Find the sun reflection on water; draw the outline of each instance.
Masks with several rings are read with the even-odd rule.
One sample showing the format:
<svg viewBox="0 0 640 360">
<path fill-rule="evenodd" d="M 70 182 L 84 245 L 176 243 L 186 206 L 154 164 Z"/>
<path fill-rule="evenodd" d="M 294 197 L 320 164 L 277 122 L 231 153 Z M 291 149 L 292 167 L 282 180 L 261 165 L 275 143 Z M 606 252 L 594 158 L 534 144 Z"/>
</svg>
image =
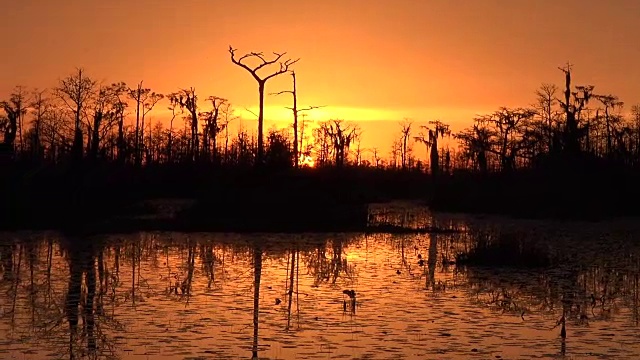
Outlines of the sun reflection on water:
<svg viewBox="0 0 640 360">
<path fill-rule="evenodd" d="M 562 264 L 543 270 L 463 267 L 454 264 L 455 254 L 475 245 L 473 234 L 391 234 L 247 235 L 159 233 L 72 239 L 53 234 L 16 234 L 3 237 L 0 248 L 0 356 L 30 359 L 52 358 L 197 359 L 248 358 L 255 349 L 260 358 L 281 359 L 376 358 L 521 358 L 554 357 L 562 353 L 582 359 L 609 356 L 634 359 L 640 352 L 637 331 L 639 258 L 626 256 L 625 260 L 612 262 L 618 252 L 640 255 L 637 246 L 618 246 L 605 252 L 602 243 L 590 244 L 582 237 L 581 258 L 591 266 Z M 562 341 L 554 325 L 563 313 L 566 318 L 567 339 Z M 570 239 L 565 245 L 553 243 L 558 254 L 574 246 Z M 258 309 L 257 338 L 253 314 Z M 260 291 L 256 304 L 256 286 Z"/>
</svg>

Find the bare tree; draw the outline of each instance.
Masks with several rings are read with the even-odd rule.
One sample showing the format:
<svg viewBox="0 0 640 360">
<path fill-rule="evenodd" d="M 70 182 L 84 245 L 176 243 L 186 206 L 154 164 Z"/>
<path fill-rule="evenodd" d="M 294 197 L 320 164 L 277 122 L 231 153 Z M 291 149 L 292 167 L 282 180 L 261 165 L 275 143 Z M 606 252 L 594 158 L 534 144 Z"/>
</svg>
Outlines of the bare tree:
<svg viewBox="0 0 640 360">
<path fill-rule="evenodd" d="M 477 118 L 473 126 L 454 135 L 454 137 L 460 141 L 462 150 L 462 155 L 467 161 L 471 161 L 473 167 L 477 166 L 482 174 L 486 174 L 488 171 L 488 154 L 491 150 L 493 132 L 488 128 L 484 118 Z"/>
<path fill-rule="evenodd" d="M 109 86 L 100 86 L 93 103 L 93 111 L 92 122 L 88 124 L 89 133 L 89 149 L 90 158 L 94 160 L 98 157 L 101 145 L 101 141 L 110 133 L 115 126 L 119 125 L 122 115 L 123 110 L 119 95 L 123 89 L 122 84 L 113 84 Z"/>
<path fill-rule="evenodd" d="M 293 107 L 288 107 L 286 108 L 292 110 L 294 119 L 293 124 L 294 141 L 293 145 L 294 159 L 295 157 L 294 164 L 295 168 L 299 168 L 299 161 L 300 159 L 298 141 L 298 116 L 300 112 L 308 111 L 323 107 L 321 106 L 310 106 L 306 108 L 300 109 L 297 108 L 297 97 L 296 76 L 295 71 L 290 71 L 293 78 L 293 90 L 280 91 L 271 95 L 278 95 L 287 93 L 292 94 L 293 98 Z"/>
<path fill-rule="evenodd" d="M 404 121 L 400 123 L 401 129 L 401 165 L 404 170 L 407 166 L 408 155 L 410 151 L 409 144 L 412 123 L 409 119 L 405 119 Z"/>
<path fill-rule="evenodd" d="M 190 126 L 191 137 L 189 141 L 189 148 L 193 160 L 198 158 L 199 145 L 198 128 L 198 107 L 197 103 L 198 99 L 194 88 L 192 87 L 189 89 L 182 89 L 178 92 L 170 94 L 168 96 L 172 105 L 179 106 L 184 111 L 185 109 L 188 113 L 188 119 Z"/>
<path fill-rule="evenodd" d="M 487 121 L 493 124 L 497 130 L 498 142 L 498 154 L 500 157 L 503 170 L 509 171 L 514 169 L 516 157 L 523 143 L 519 139 L 515 137 L 515 134 L 520 132 L 519 129 L 525 121 L 530 120 L 534 115 L 536 111 L 529 109 L 521 109 L 523 108 L 513 109 L 502 108 L 488 117 Z"/>
<path fill-rule="evenodd" d="M 414 139 L 425 144 L 427 147 L 430 154 L 430 166 L 432 175 L 437 175 L 439 171 L 438 139 L 447 136 L 452 135 L 448 125 L 438 120 L 428 122 L 430 126 L 420 126 L 423 130 Z"/>
<path fill-rule="evenodd" d="M 264 91 L 266 82 L 273 77 L 286 73 L 292 65 L 299 61 L 299 59 L 294 60 L 288 59 L 284 61 L 280 61 L 286 53 L 273 53 L 276 57 L 268 61 L 261 52 L 252 52 L 237 58 L 235 54 L 236 50 L 229 46 L 229 52 L 231 56 L 231 61 L 235 64 L 245 69 L 251 74 L 258 84 L 259 100 L 258 133 L 258 144 L 257 163 L 262 165 L 264 154 L 263 134 L 264 118 Z M 258 73 L 259 70 L 265 67 L 279 62 L 280 69 L 262 78 Z M 256 59 L 260 62 L 252 67 L 243 62 L 250 59 Z"/>
<path fill-rule="evenodd" d="M 167 108 L 172 111 L 172 116 L 170 120 L 170 124 L 169 128 L 167 132 L 167 160 L 171 163 L 173 160 L 173 143 L 174 139 L 173 134 L 173 125 L 174 121 L 178 114 L 178 110 L 182 111 L 179 105 L 174 102 L 172 95 L 168 95 L 171 102 L 170 106 Z"/>
<path fill-rule="evenodd" d="M 547 146 L 550 151 L 553 146 L 553 118 L 554 120 L 553 107 L 557 104 L 556 95 L 558 88 L 555 84 L 549 84 L 545 83 L 536 91 L 537 101 L 537 108 L 539 109 L 542 120 L 546 127 Z"/>
<path fill-rule="evenodd" d="M 352 124 L 344 124 L 342 120 L 330 120 L 332 121 L 322 123 L 319 130 L 324 134 L 323 138 L 327 138 L 330 142 L 332 152 L 334 156 L 334 162 L 337 167 L 342 167 L 345 165 L 350 147 L 352 143 L 359 135 L 359 127 Z"/>
<path fill-rule="evenodd" d="M 17 86 L 10 96 L 10 100 L 0 102 L 0 109 L 4 110 L 7 115 L 6 120 L 4 139 L 4 143 L 12 149 L 14 148 L 15 139 L 17 135 L 19 142 L 21 152 L 24 148 L 23 137 L 22 138 L 23 128 L 23 118 L 27 111 L 28 99 L 25 90 L 22 86 Z"/>
<path fill-rule="evenodd" d="M 604 115 L 606 135 L 606 151 L 607 155 L 611 155 L 612 147 L 612 122 L 611 111 L 616 108 L 620 108 L 625 104 L 619 100 L 617 96 L 613 95 L 593 95 L 604 107 L 605 115 Z"/>
<path fill-rule="evenodd" d="M 83 152 L 82 150 L 83 144 L 82 119 L 83 120 L 85 107 L 94 95 L 94 90 L 96 85 L 95 81 L 85 75 L 83 68 L 77 68 L 75 73 L 61 80 L 57 88 L 55 88 L 55 93 L 64 103 L 74 115 L 74 138 L 72 148 L 72 155 L 75 160 L 81 160 Z"/>
<path fill-rule="evenodd" d="M 46 95 L 46 90 L 40 90 L 34 89 L 32 97 L 32 101 L 30 106 L 32 110 L 33 118 L 32 126 L 33 132 L 31 136 L 31 144 L 32 156 L 35 158 L 39 157 L 41 150 L 41 136 L 42 124 L 44 120 L 48 115 L 52 106 L 50 100 Z"/>
<path fill-rule="evenodd" d="M 111 85 L 115 103 L 114 103 L 116 114 L 118 127 L 117 132 L 116 149 L 117 147 L 117 158 L 120 163 L 124 162 L 126 153 L 125 151 L 124 128 L 124 124 L 125 112 L 128 105 L 125 99 L 124 100 L 125 94 L 129 94 L 129 90 L 124 82 L 119 82 Z"/>
<path fill-rule="evenodd" d="M 374 147 L 372 150 L 373 157 L 375 164 L 375 166 L 377 169 L 380 165 L 380 161 L 381 161 L 379 154 L 379 152 L 378 148 Z"/>
<path fill-rule="evenodd" d="M 206 99 L 211 102 L 212 110 L 207 112 L 202 112 L 198 115 L 204 120 L 203 139 L 203 146 L 205 155 L 208 158 L 211 145 L 210 144 L 212 139 L 212 156 L 214 161 L 218 161 L 217 140 L 217 136 L 223 129 L 225 125 L 218 122 L 221 108 L 227 101 L 227 99 L 215 96 L 211 96 Z"/>
<path fill-rule="evenodd" d="M 315 120 L 306 120 L 307 114 L 303 113 L 301 114 L 302 118 L 300 133 L 300 140 L 299 138 L 300 144 L 299 149 L 305 157 L 311 155 L 312 148 L 312 144 L 309 144 L 308 138 L 307 141 L 307 145 L 306 149 L 304 145 L 305 137 L 305 133 L 306 125 L 308 122 L 312 122 Z"/>
<path fill-rule="evenodd" d="M 579 125 L 580 114 L 587 104 L 592 96 L 594 86 L 590 85 L 586 86 L 576 86 L 576 91 L 572 91 L 571 82 L 571 64 L 567 63 L 565 67 L 559 69 L 565 73 L 565 83 L 564 100 L 558 100 L 566 116 L 566 121 L 564 133 L 565 150 L 570 153 L 575 154 L 580 151 L 580 141 L 581 133 Z"/>
<path fill-rule="evenodd" d="M 239 119 L 239 116 L 235 115 L 230 103 L 226 102 L 222 107 L 223 119 L 223 123 L 225 134 L 225 153 L 224 155 L 226 159 L 228 159 L 229 145 L 229 127 L 231 122 L 235 120 Z"/>
<path fill-rule="evenodd" d="M 145 117 L 164 96 L 160 94 L 151 91 L 151 88 L 142 88 L 143 81 L 140 81 L 135 89 L 129 88 L 128 93 L 129 97 L 136 102 L 136 122 L 134 140 L 134 144 L 135 152 L 134 156 L 136 165 L 140 165 L 141 163 L 142 148 L 144 145 L 144 123 Z"/>
</svg>

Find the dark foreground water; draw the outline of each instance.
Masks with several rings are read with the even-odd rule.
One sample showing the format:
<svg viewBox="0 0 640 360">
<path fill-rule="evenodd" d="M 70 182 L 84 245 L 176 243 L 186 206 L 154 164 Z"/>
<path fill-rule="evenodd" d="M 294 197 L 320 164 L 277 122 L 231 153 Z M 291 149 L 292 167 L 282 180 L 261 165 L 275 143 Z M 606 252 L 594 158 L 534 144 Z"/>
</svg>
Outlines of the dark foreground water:
<svg viewBox="0 0 640 360">
<path fill-rule="evenodd" d="M 510 223 L 487 221 L 453 221 L 467 232 L 460 234 L 393 235 L 389 234 L 259 235 L 150 233 L 72 238 L 46 233 L 0 234 L 0 359 L 250 359 L 255 351 L 263 359 L 515 359 L 549 358 L 596 359 L 635 359 L 640 357 L 639 305 L 640 231 L 631 223 L 578 224 Z M 554 262 L 549 268 L 503 268 L 499 257 L 489 267 L 465 267 L 449 263 L 459 254 L 501 237 L 524 244 L 533 244 Z M 558 323 L 564 312 L 567 337 L 562 340 Z M 355 290 L 355 304 L 345 290 Z"/>
</svg>

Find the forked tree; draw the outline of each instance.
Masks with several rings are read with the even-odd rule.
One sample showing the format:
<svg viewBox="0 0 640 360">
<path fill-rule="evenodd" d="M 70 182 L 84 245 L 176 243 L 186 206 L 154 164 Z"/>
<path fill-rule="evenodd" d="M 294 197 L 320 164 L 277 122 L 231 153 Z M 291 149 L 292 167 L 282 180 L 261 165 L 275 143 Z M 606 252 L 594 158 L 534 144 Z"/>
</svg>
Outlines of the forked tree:
<svg viewBox="0 0 640 360">
<path fill-rule="evenodd" d="M 299 59 L 294 60 L 288 59 L 280 61 L 286 53 L 273 53 L 275 57 L 269 60 L 260 52 L 252 52 L 236 58 L 236 51 L 233 47 L 229 46 L 229 52 L 233 63 L 243 68 L 251 74 L 258 84 L 259 100 L 258 131 L 258 135 L 257 164 L 262 164 L 264 156 L 263 134 L 264 120 L 264 91 L 266 82 L 273 77 L 286 73 L 292 65 L 299 61 Z M 280 67 L 278 70 L 266 76 L 262 77 L 258 74 L 258 70 L 277 63 Z M 258 60 L 258 64 L 251 66 L 246 63 L 250 59 Z"/>
</svg>

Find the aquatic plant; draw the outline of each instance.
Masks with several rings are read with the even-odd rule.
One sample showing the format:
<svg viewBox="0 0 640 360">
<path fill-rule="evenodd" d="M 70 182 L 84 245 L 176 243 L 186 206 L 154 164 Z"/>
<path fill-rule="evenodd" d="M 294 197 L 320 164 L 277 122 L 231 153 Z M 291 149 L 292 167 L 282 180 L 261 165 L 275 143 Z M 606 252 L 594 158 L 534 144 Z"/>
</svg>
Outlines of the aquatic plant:
<svg viewBox="0 0 640 360">
<path fill-rule="evenodd" d="M 482 231 L 470 236 L 475 237 L 475 245 L 467 252 L 463 252 L 456 255 L 456 263 L 460 266 L 481 266 L 504 267 L 533 268 L 536 267 L 546 267 L 552 265 L 552 259 L 547 253 L 532 241 L 516 234 L 494 233 L 489 233 Z"/>
</svg>

